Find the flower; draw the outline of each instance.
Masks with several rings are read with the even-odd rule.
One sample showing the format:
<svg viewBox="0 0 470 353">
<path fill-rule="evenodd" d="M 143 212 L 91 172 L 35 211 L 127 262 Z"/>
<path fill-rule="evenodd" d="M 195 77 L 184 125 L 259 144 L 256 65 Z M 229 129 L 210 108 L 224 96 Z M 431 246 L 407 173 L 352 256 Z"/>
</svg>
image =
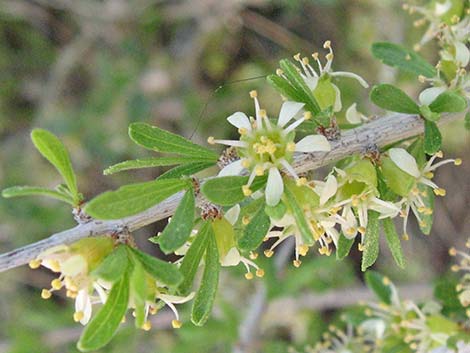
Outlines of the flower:
<svg viewBox="0 0 470 353">
<path fill-rule="evenodd" d="M 105 237 L 84 238 L 69 246 L 63 245 L 53 247 L 45 251 L 29 264 L 31 268 L 35 269 L 42 265 L 47 268 L 56 273 L 60 273 L 59 277 L 51 281 L 51 288 L 42 290 L 41 296 L 45 299 L 49 299 L 54 291 L 59 290 L 64 286 L 66 289 L 66 295 L 71 298 L 75 298 L 75 307 L 74 320 L 84 325 L 90 320 L 92 311 L 92 304 L 105 302 L 107 297 L 107 292 L 110 288 L 110 284 L 90 276 L 90 272 L 99 265 L 104 258 L 114 249 L 114 242 L 111 238 Z"/>
<path fill-rule="evenodd" d="M 325 109 L 332 105 L 334 113 L 342 110 L 341 93 L 338 87 L 331 83 L 331 77 L 343 77 L 352 78 L 358 81 L 364 88 L 368 88 L 368 83 L 360 76 L 352 72 L 338 71 L 333 71 L 332 66 L 334 55 L 331 45 L 331 41 L 326 41 L 323 46 L 324 49 L 328 49 L 328 54 L 326 56 L 327 62 L 323 67 L 321 63 L 318 52 L 313 53 L 312 56 L 317 64 L 318 68 L 316 71 L 311 65 L 307 57 L 300 58 L 300 54 L 296 54 L 293 58 L 301 64 L 302 70 L 301 74 L 307 86 L 311 89 L 321 108 Z M 325 92 L 329 91 L 334 94 L 333 101 L 323 102 L 323 99 L 316 94 L 322 91 Z M 282 76 L 282 71 L 277 72 Z"/>
<path fill-rule="evenodd" d="M 173 321 L 172 319 L 172 324 L 173 328 L 179 328 L 183 325 L 179 319 L 179 314 L 174 304 L 182 304 L 192 300 L 195 294 L 196 293 L 192 292 L 187 296 L 179 296 L 161 293 L 156 294 L 156 299 L 158 299 L 165 303 L 172 311 L 175 315 L 175 319 Z"/>
<path fill-rule="evenodd" d="M 321 135 L 309 135 L 294 143 L 296 128 L 303 122 L 311 117 L 310 112 L 305 112 L 303 116 L 288 125 L 302 109 L 305 104 L 289 101 L 283 103 L 276 124 L 272 123 L 267 116 L 265 110 L 260 108 L 256 91 L 251 91 L 250 96 L 254 99 L 256 119 L 248 118 L 243 112 L 237 112 L 226 119 L 237 128 L 240 134 L 240 140 L 221 140 L 209 137 L 208 142 L 212 144 L 217 143 L 236 147 L 241 159 L 231 163 L 220 171 L 219 176 L 238 175 L 247 168 L 250 172 L 248 183 L 243 188 L 244 194 L 249 197 L 252 193 L 250 187 L 255 177 L 268 174 L 267 182 L 265 190 L 266 203 L 271 206 L 275 206 L 279 201 L 284 191 L 284 184 L 280 171 L 283 167 L 296 181 L 300 179 L 291 165 L 294 151 L 304 153 L 322 151 L 330 151 L 331 147 L 327 139 Z"/>
</svg>

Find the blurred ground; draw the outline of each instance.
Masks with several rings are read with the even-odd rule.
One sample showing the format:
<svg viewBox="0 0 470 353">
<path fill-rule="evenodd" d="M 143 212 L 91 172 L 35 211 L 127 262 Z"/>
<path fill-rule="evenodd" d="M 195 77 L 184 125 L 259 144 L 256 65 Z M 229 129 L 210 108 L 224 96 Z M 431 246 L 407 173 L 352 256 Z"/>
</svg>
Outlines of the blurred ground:
<svg viewBox="0 0 470 353">
<path fill-rule="evenodd" d="M 397 0 L 197 0 L 175 1 L 141 0 L 1 0 L 0 6 L 0 189 L 15 184 L 56 185 L 58 177 L 35 150 L 28 138 L 32 127 L 47 128 L 60 136 L 69 148 L 79 177 L 80 190 L 88 197 L 122 184 L 155 177 L 160 171 L 149 170 L 104 177 L 101 170 L 119 161 L 149 154 L 132 144 L 126 134 L 129 122 L 143 121 L 157 125 L 203 143 L 208 135 L 227 137 L 235 133 L 225 122 L 225 117 L 237 110 L 252 112 L 248 91 L 257 88 L 263 106 L 274 115 L 280 106 L 278 96 L 261 78 L 235 83 L 230 82 L 266 75 L 275 70 L 279 59 L 301 52 L 307 54 L 319 49 L 325 40 L 331 40 L 335 51 L 335 67 L 360 74 L 370 83 L 394 81 L 410 93 L 415 93 L 418 83 L 383 66 L 372 59 L 369 50 L 372 41 L 387 40 L 412 45 L 420 35 Z M 261 260 L 266 272 L 267 297 L 271 300 L 287 297 L 294 300 L 304 294 L 311 294 L 309 309 L 283 305 L 282 311 L 262 309 L 266 313 L 251 344 L 246 351 L 283 352 L 290 346 L 301 347 L 316 342 L 327 323 L 338 316 L 330 305 L 314 305 L 310 302 L 326 290 L 361 286 L 362 276 L 359 271 L 359 254 L 355 251 L 349 260 L 341 262 L 314 254 L 298 269 L 286 268 L 277 279 L 271 261 Z M 461 245 L 470 234 L 470 158 L 469 134 L 459 124 L 446 129 L 446 152 L 463 157 L 464 163 L 460 168 L 446 167 L 439 170 L 436 181 L 447 189 L 447 197 L 437 202 L 435 227 L 429 237 L 422 236 L 414 225 L 411 240 L 404 245 L 408 260 L 407 271 L 398 270 L 384 246 L 378 268 L 399 283 L 430 283 L 447 272 L 449 266 L 448 247 Z M 77 352 L 74 343 L 81 330 L 73 321 L 71 302 L 59 297 L 46 301 L 40 300 L 40 290 L 52 279 L 49 273 L 21 268 L 0 274 L 0 352 Z M 168 329 L 168 315 L 163 312 L 156 328 L 148 333 L 137 331 L 128 324 L 104 352 L 230 352 L 240 339 L 239 328 L 258 283 L 245 281 L 240 269 L 225 271 L 214 316 L 205 328 L 195 328 L 189 322 L 177 332 Z M 6 251 L 42 238 L 73 225 L 69 209 L 54 202 L 40 199 L 1 200 L 0 205 L 0 251 Z M 359 108 L 371 114 L 378 112 L 365 101 L 368 93 L 353 82 L 344 82 L 344 106 L 359 100 Z M 139 243 L 150 251 L 155 250 L 144 240 L 158 231 L 158 224 L 137 233 Z M 433 47 L 428 47 L 423 54 L 433 59 Z M 348 295 L 341 289 L 338 303 Z"/>
</svg>

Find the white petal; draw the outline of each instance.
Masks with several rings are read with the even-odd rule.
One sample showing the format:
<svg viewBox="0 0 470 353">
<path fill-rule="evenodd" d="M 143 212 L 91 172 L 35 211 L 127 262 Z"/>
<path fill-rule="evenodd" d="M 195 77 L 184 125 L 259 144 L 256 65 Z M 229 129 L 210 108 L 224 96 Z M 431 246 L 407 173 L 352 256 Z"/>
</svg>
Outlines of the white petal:
<svg viewBox="0 0 470 353">
<path fill-rule="evenodd" d="M 286 101 L 288 102 L 283 103 L 280 111 L 278 120 L 277 125 L 281 127 L 283 127 L 306 105 L 303 103 L 294 102 L 290 101 Z"/>
<path fill-rule="evenodd" d="M 331 146 L 325 136 L 321 135 L 310 135 L 303 138 L 298 142 L 296 143 L 295 148 L 295 152 L 304 152 L 304 153 L 321 151 L 326 152 L 331 150 Z"/>
<path fill-rule="evenodd" d="M 444 87 L 432 87 L 426 89 L 421 92 L 419 96 L 419 100 L 422 105 L 429 105 L 442 93 L 447 89 Z"/>
<path fill-rule="evenodd" d="M 226 166 L 219 172 L 218 176 L 236 176 L 240 174 L 243 169 L 242 162 L 241 160 L 236 160 L 238 161 L 233 162 Z"/>
<path fill-rule="evenodd" d="M 252 127 L 248 118 L 245 113 L 241 112 L 236 112 L 227 118 L 228 122 L 234 126 L 240 129 L 240 128 L 244 128 L 248 130 L 249 131 L 251 131 Z"/>
<path fill-rule="evenodd" d="M 235 266 L 239 264 L 241 260 L 241 256 L 237 248 L 234 247 L 230 249 L 226 255 L 222 260 L 221 263 L 222 266 Z"/>
<path fill-rule="evenodd" d="M 357 111 L 357 104 L 353 103 L 347 110 L 345 115 L 348 122 L 352 123 L 353 124 L 359 124 L 363 122 L 361 121 L 367 120 L 367 117 L 366 117 L 361 113 Z"/>
<path fill-rule="evenodd" d="M 320 205 L 324 205 L 332 196 L 336 194 L 338 186 L 335 176 L 330 174 L 327 179 L 325 184 L 320 194 Z"/>
<path fill-rule="evenodd" d="M 418 166 L 414 157 L 405 150 L 401 148 L 391 148 L 389 151 L 390 158 L 400 169 L 409 174 L 417 178 L 421 175 Z"/>
<path fill-rule="evenodd" d="M 439 17 L 443 15 L 448 12 L 451 9 L 452 5 L 452 1 L 450 0 L 445 1 L 447 2 L 441 3 L 443 2 L 436 1 L 435 6 L 435 15 Z"/>
<path fill-rule="evenodd" d="M 352 78 L 358 81 L 364 88 L 368 88 L 369 86 L 367 82 L 360 76 L 354 73 L 350 72 L 337 71 L 335 72 L 330 73 L 331 76 L 340 76 L 350 78 Z"/>
<path fill-rule="evenodd" d="M 319 79 L 319 77 L 308 77 L 304 79 L 305 82 L 309 88 L 309 89 L 313 91 L 317 86 Z"/>
<path fill-rule="evenodd" d="M 193 292 L 191 292 L 188 296 L 184 297 L 183 296 L 179 296 L 164 294 L 158 294 L 157 297 L 167 303 L 181 304 L 189 301 L 194 298 L 195 293 Z"/>
<path fill-rule="evenodd" d="M 456 52 L 455 57 L 456 61 L 459 62 L 462 67 L 466 67 L 468 64 L 470 60 L 470 52 L 468 48 L 464 43 L 460 42 L 455 42 L 454 44 Z"/>
<path fill-rule="evenodd" d="M 238 204 L 231 208 L 225 213 L 225 217 L 230 224 L 233 225 L 235 224 L 238 219 L 240 212 L 240 205 Z"/>
<path fill-rule="evenodd" d="M 75 311 L 78 312 L 83 312 L 84 315 L 80 322 L 82 325 L 86 325 L 90 319 L 91 317 L 92 310 L 92 306 L 90 298 L 88 294 L 88 289 L 83 289 L 85 290 L 80 290 L 77 295 L 75 302 Z"/>
<path fill-rule="evenodd" d="M 333 108 L 334 112 L 338 112 L 341 111 L 342 107 L 341 97 L 341 93 L 339 89 L 336 85 L 332 84 L 332 85 L 334 89 L 336 94 L 334 106 Z"/>
<path fill-rule="evenodd" d="M 265 192 L 266 196 L 266 203 L 270 206 L 274 206 L 278 204 L 284 191 L 284 187 L 282 177 L 279 171 L 275 166 L 270 168 Z"/>
</svg>

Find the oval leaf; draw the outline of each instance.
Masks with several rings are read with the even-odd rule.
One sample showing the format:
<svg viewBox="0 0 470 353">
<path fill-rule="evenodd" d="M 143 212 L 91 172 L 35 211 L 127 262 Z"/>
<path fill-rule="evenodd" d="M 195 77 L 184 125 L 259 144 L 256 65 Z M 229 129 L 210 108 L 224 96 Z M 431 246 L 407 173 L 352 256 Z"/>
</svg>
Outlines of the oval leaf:
<svg viewBox="0 0 470 353">
<path fill-rule="evenodd" d="M 29 186 L 15 186 L 2 190 L 2 196 L 6 198 L 26 196 L 45 196 L 49 197 L 65 202 L 69 204 L 74 205 L 75 203 L 71 196 L 67 194 L 58 191 L 45 188 L 41 187 Z"/>
<path fill-rule="evenodd" d="M 209 161 L 210 162 L 204 161 L 189 163 L 180 165 L 171 169 L 160 175 L 157 179 L 158 180 L 187 177 L 189 177 L 199 172 L 215 165 L 217 162 Z"/>
<path fill-rule="evenodd" d="M 133 300 L 135 307 L 134 311 L 135 313 L 135 327 L 140 328 L 144 325 L 145 321 L 145 302 L 147 298 L 147 282 L 146 273 L 142 265 L 139 261 L 134 261 L 133 265 L 133 269 L 130 278 L 130 289 Z"/>
<path fill-rule="evenodd" d="M 436 113 L 442 113 L 444 112 L 455 113 L 464 111 L 466 109 L 467 105 L 465 98 L 454 92 L 449 91 L 445 91 L 438 96 L 429 106 L 432 111 Z"/>
<path fill-rule="evenodd" d="M 428 155 L 432 155 L 439 151 L 441 147 L 442 143 L 442 136 L 436 123 L 426 120 L 424 122 L 425 126 L 424 139 L 424 150 Z"/>
<path fill-rule="evenodd" d="M 263 204 L 244 229 L 241 236 L 238 240 L 238 245 L 241 250 L 253 250 L 257 248 L 262 242 L 264 238 L 267 234 L 270 228 L 271 224 L 269 216 L 265 213 L 264 204 Z"/>
<path fill-rule="evenodd" d="M 112 253 L 105 257 L 105 258 L 98 267 L 91 272 L 91 275 L 97 278 L 99 278 L 112 283 L 116 282 L 124 273 L 127 268 L 129 263 L 126 249 L 126 245 L 119 245 Z"/>
<path fill-rule="evenodd" d="M 314 239 L 313 234 L 308 224 L 303 211 L 296 198 L 294 194 L 290 189 L 288 184 L 286 183 L 287 188 L 286 188 L 284 193 L 286 196 L 287 206 L 291 209 L 297 225 L 301 233 L 303 242 L 308 245 L 312 245 L 314 243 Z"/>
<path fill-rule="evenodd" d="M 418 105 L 404 92 L 398 88 L 392 85 L 388 84 L 382 84 L 373 87 L 370 94 L 370 98 L 374 104 L 386 110 L 403 113 L 410 114 L 419 114 L 420 112 Z"/>
<path fill-rule="evenodd" d="M 405 268 L 405 261 L 399 237 L 392 219 L 391 218 L 387 218 L 382 220 L 382 224 L 386 238 L 387 243 L 390 250 L 395 261 L 400 268 Z"/>
<path fill-rule="evenodd" d="M 153 167 L 166 166 L 189 163 L 194 162 L 194 157 L 169 157 L 165 158 L 152 158 L 132 160 L 125 161 L 111 166 L 104 170 L 103 174 L 108 175 L 127 170 L 147 168 Z"/>
<path fill-rule="evenodd" d="M 349 239 L 345 237 L 343 233 L 341 233 L 338 240 L 336 255 L 338 260 L 342 260 L 343 259 L 347 256 L 349 255 L 351 248 L 355 240 L 355 238 Z"/>
<path fill-rule="evenodd" d="M 374 211 L 368 210 L 368 223 L 365 236 L 364 249 L 363 249 L 361 269 L 364 271 L 375 263 L 379 253 L 379 221 L 378 219 L 379 213 Z"/>
<path fill-rule="evenodd" d="M 365 281 L 367 285 L 377 296 L 382 302 L 387 304 L 391 304 L 392 291 L 390 286 L 387 281 L 386 277 L 375 271 L 367 271 L 365 275 Z"/>
</svg>

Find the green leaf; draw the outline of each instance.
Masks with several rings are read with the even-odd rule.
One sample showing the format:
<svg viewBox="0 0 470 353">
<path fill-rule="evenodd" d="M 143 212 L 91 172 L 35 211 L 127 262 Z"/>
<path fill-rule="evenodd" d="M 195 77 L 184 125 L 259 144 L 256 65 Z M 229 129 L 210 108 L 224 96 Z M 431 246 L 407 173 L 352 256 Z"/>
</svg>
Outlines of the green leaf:
<svg viewBox="0 0 470 353">
<path fill-rule="evenodd" d="M 159 176 L 156 180 L 171 179 L 176 179 L 184 177 L 188 177 L 208 168 L 213 166 L 217 163 L 215 162 L 200 161 L 200 162 L 189 163 L 180 165 L 169 170 Z"/>
<path fill-rule="evenodd" d="M 156 180 L 147 182 L 125 185 L 114 191 L 109 191 L 99 195 L 86 204 L 85 208 L 85 212 L 96 219 L 118 219 L 136 214 L 145 210 L 161 202 L 184 188 L 188 187 L 188 181 L 177 179 L 169 179 L 167 180 Z"/>
<path fill-rule="evenodd" d="M 467 112 L 464 119 L 464 127 L 467 129 L 465 130 L 470 130 L 470 112 Z"/>
<path fill-rule="evenodd" d="M 268 216 L 276 220 L 282 219 L 282 218 L 285 214 L 287 209 L 286 205 L 281 200 L 276 206 L 272 206 L 266 205 L 265 207 L 265 211 Z"/>
<path fill-rule="evenodd" d="M 429 107 L 433 112 L 440 113 L 446 112 L 451 113 L 456 113 L 464 111 L 466 109 L 467 105 L 466 99 L 460 95 L 454 92 L 450 91 L 445 91 L 438 96 L 429 106 Z"/>
<path fill-rule="evenodd" d="M 374 211 L 368 210 L 368 223 L 366 232 L 365 237 L 364 247 L 362 257 L 362 262 L 361 267 L 362 271 L 364 271 L 375 263 L 379 253 L 379 221 L 378 219 L 379 213 Z"/>
<path fill-rule="evenodd" d="M 239 203 L 247 197 L 243 194 L 242 187 L 248 183 L 248 177 L 240 176 L 226 176 L 224 177 L 218 177 L 208 180 L 202 185 L 201 190 L 204 195 L 209 201 L 222 206 L 230 206 Z M 266 176 L 255 178 L 250 188 L 253 192 L 259 189 L 266 183 Z"/>
<path fill-rule="evenodd" d="M 213 303 L 216 295 L 218 284 L 220 266 L 217 245 L 213 234 L 209 234 L 205 258 L 205 267 L 200 287 L 195 297 L 192 308 L 191 317 L 191 321 L 198 326 L 202 326 L 207 320 L 212 310 Z"/>
<path fill-rule="evenodd" d="M 169 286 L 175 286 L 179 285 L 183 281 L 183 277 L 178 268 L 174 264 L 164 261 L 133 248 L 127 247 L 139 262 L 140 261 L 144 268 L 146 272 L 152 276 L 159 281 Z"/>
<path fill-rule="evenodd" d="M 109 282 L 113 283 L 119 280 L 124 273 L 128 267 L 129 261 L 125 245 L 119 245 L 100 263 L 98 267 L 91 272 L 91 275 Z"/>
<path fill-rule="evenodd" d="M 419 137 L 407 148 L 407 150 L 415 159 L 417 163 L 419 168 L 422 169 L 425 165 L 427 162 L 426 155 L 424 151 L 424 147 L 423 138 Z"/>
<path fill-rule="evenodd" d="M 286 59 L 280 61 L 280 67 L 283 71 L 284 74 L 301 97 L 300 102 L 306 103 L 306 108 L 311 111 L 315 114 L 319 114 L 321 110 L 310 89 L 305 82 L 305 81 L 300 75 L 297 67 L 290 61 Z"/>
<path fill-rule="evenodd" d="M 403 197 L 407 197 L 412 189 L 416 182 L 416 178 L 407 173 L 401 169 L 388 157 L 384 157 L 381 161 L 382 163 L 381 168 L 383 177 L 384 177 L 387 186 L 395 193 Z"/>
<path fill-rule="evenodd" d="M 159 152 L 174 153 L 179 154 L 184 156 L 209 159 L 215 161 L 218 159 L 218 155 L 214 152 L 206 148 L 196 144 L 188 140 L 183 137 L 169 132 L 154 126 L 139 122 L 130 124 L 129 129 L 129 135 L 132 140 L 139 145 L 148 149 Z"/>
<path fill-rule="evenodd" d="M 424 139 L 424 151 L 429 155 L 434 154 L 440 150 L 442 142 L 442 136 L 436 123 L 426 120 L 424 122 L 425 126 Z"/>
<path fill-rule="evenodd" d="M 435 77 L 437 73 L 436 69 L 417 53 L 415 51 L 407 49 L 397 44 L 386 42 L 379 42 L 372 45 L 372 52 L 374 56 L 385 64 L 419 76 L 420 75 L 430 78 Z"/>
<path fill-rule="evenodd" d="M 31 138 L 36 148 L 57 170 L 61 175 L 74 198 L 74 202 L 77 203 L 80 201 L 75 174 L 73 170 L 69 155 L 63 143 L 53 134 L 47 130 L 39 129 L 34 129 L 31 134 Z"/>
<path fill-rule="evenodd" d="M 129 298 L 129 276 L 127 270 L 119 281 L 114 284 L 110 292 L 106 302 L 88 324 L 84 330 L 77 345 L 78 349 L 82 351 L 91 351 L 99 349 L 108 343 L 112 338 L 127 310 Z"/>
<path fill-rule="evenodd" d="M 404 92 L 398 88 L 390 84 L 381 84 L 373 87 L 370 94 L 370 98 L 374 104 L 386 110 L 403 113 L 410 114 L 420 114 L 419 106 Z"/>
<path fill-rule="evenodd" d="M 367 285 L 377 296 L 382 302 L 387 304 L 391 304 L 392 290 L 389 283 L 388 285 L 389 279 L 379 273 L 375 271 L 370 271 L 365 272 L 365 281 Z"/>
<path fill-rule="evenodd" d="M 267 234 L 270 228 L 271 223 L 269 217 L 266 213 L 263 204 L 258 211 L 253 217 L 243 231 L 241 236 L 238 240 L 238 245 L 241 250 L 253 250 L 257 248 L 262 242 L 264 238 Z"/>
<path fill-rule="evenodd" d="M 434 210 L 435 195 L 432 188 L 418 183 L 418 188 L 420 192 L 422 201 L 425 207 L 431 210 Z M 429 214 L 425 213 L 421 213 L 420 216 L 422 222 L 418 222 L 420 230 L 426 235 L 429 235 L 431 231 L 433 223 L 433 213 Z"/>
<path fill-rule="evenodd" d="M 201 227 L 198 232 L 198 233 L 184 257 L 180 268 L 180 272 L 182 273 L 184 278 L 178 289 L 185 296 L 189 291 L 191 287 L 198 268 L 201 260 L 206 250 L 209 236 L 213 237 L 213 233 L 211 225 L 209 222 L 205 222 Z"/>
<path fill-rule="evenodd" d="M 350 239 L 346 238 L 342 232 L 341 231 L 338 241 L 336 255 L 337 259 L 340 260 L 344 259 L 345 257 L 349 255 L 352 246 L 355 240 L 355 238 Z"/>
<path fill-rule="evenodd" d="M 194 225 L 195 203 L 195 198 L 192 188 L 187 190 L 184 196 L 180 202 L 171 220 L 160 235 L 149 239 L 152 241 L 159 244 L 162 251 L 166 254 L 172 253 L 179 248 L 186 242 L 190 235 Z"/>
<path fill-rule="evenodd" d="M 314 244 L 314 237 L 305 217 L 303 210 L 297 201 L 294 193 L 287 186 L 284 192 L 286 197 L 287 205 L 292 211 L 294 218 L 299 229 L 303 240 L 305 244 L 310 245 Z M 290 185 L 286 183 L 286 186 Z"/>
<path fill-rule="evenodd" d="M 29 186 L 15 186 L 2 190 L 2 196 L 6 198 L 26 196 L 45 196 L 53 198 L 67 203 L 75 206 L 75 202 L 72 197 L 67 194 L 57 191 L 41 187 Z"/>
<path fill-rule="evenodd" d="M 391 218 L 387 218 L 382 220 L 382 224 L 386 238 L 387 243 L 394 259 L 397 264 L 400 268 L 405 268 L 405 261 L 399 237 L 396 231 L 396 229 L 392 219 Z"/>
<path fill-rule="evenodd" d="M 160 158 L 151 158 L 132 160 L 125 161 L 111 166 L 104 170 L 103 174 L 108 175 L 127 170 L 136 169 L 155 167 L 163 166 L 167 166 L 181 164 L 186 164 L 191 163 L 195 161 L 195 157 L 164 157 Z"/>
<path fill-rule="evenodd" d="M 428 107 L 430 106 L 423 105 L 421 106 L 420 107 L 420 115 L 425 119 L 429 121 L 436 122 L 440 120 L 442 114 L 434 112 Z"/>
<path fill-rule="evenodd" d="M 144 325 L 145 321 L 145 302 L 147 299 L 148 292 L 147 283 L 147 275 L 142 265 L 139 261 L 134 261 L 133 265 L 133 269 L 130 278 L 130 287 L 131 295 L 133 299 L 135 307 L 135 327 L 140 328 Z"/>
<path fill-rule="evenodd" d="M 289 100 L 299 102 L 303 102 L 304 95 L 298 93 L 296 89 L 285 79 L 279 76 L 273 74 L 267 77 L 267 81 L 281 94 Z M 303 126 L 304 124 L 300 125 Z"/>
</svg>

